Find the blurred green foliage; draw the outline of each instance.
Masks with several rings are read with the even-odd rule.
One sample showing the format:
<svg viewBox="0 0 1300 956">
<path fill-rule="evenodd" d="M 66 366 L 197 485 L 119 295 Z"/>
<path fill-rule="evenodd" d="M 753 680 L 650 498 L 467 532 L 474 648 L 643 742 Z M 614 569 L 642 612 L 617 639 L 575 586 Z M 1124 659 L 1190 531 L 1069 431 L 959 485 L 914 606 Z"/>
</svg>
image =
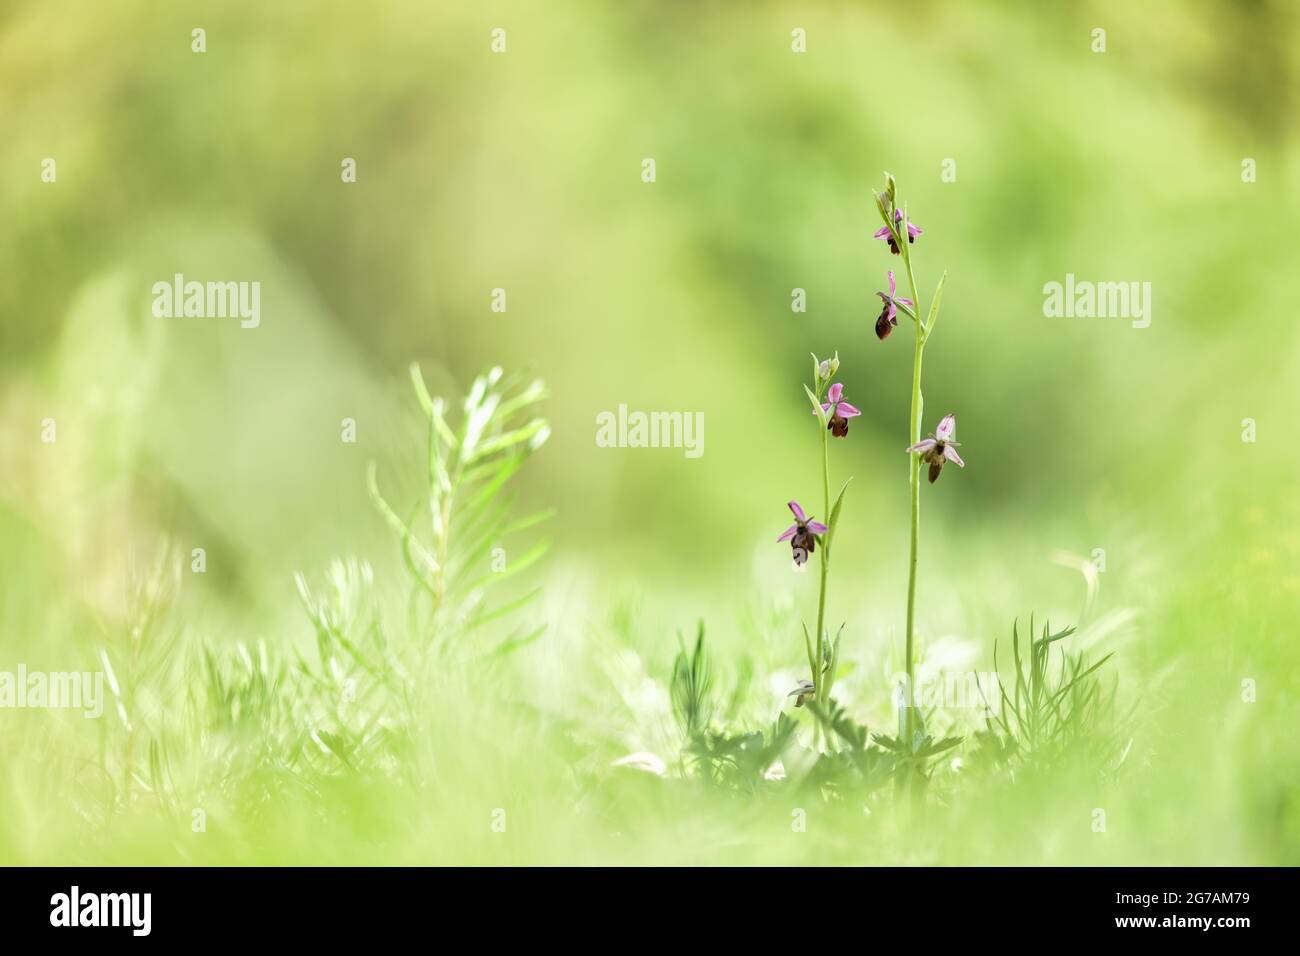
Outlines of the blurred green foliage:
<svg viewBox="0 0 1300 956">
<path fill-rule="evenodd" d="M 1293 863 L 1300 861 L 1300 655 L 1292 635 L 1300 608 L 1300 452 L 1288 434 L 1300 401 L 1300 334 L 1293 319 L 1300 11 L 1282 0 L 1228 3 L 564 3 L 173 3 L 0 2 L 0 668 L 93 669 L 102 648 L 130 648 L 162 541 L 181 572 L 156 603 L 171 623 L 143 705 L 166 725 L 135 734 L 119 718 L 0 710 L 0 862 L 418 862 Z M 891 734 L 905 582 L 910 327 L 879 344 L 871 332 L 887 267 L 870 193 L 888 168 L 925 233 L 914 253 L 923 290 L 947 268 L 943 324 L 926 362 L 927 413 L 957 412 L 967 468 L 925 491 L 918 633 L 930 670 L 987 668 L 1016 617 L 1079 623 L 1070 652 L 1090 654 L 1129 721 L 1098 744 L 1129 748 L 1118 774 L 1065 762 L 1039 774 L 986 773 L 969 714 L 951 721 L 968 739 L 933 778 L 924 828 L 888 797 L 813 800 L 794 790 L 799 768 L 743 797 L 680 772 L 687 747 L 669 699 L 679 634 L 708 621 L 713 739 L 742 749 L 779 732 L 782 706 L 810 733 L 815 715 L 789 709 L 815 586 L 774 543 L 789 499 L 817 495 L 820 442 L 801 391 L 810 352 L 841 355 L 840 378 L 864 414 L 832 449 L 833 485 L 853 475 L 837 536 L 829 619 L 846 624 L 836 698 L 856 725 Z M 473 649 L 391 692 L 405 718 L 364 766 L 310 739 L 307 690 L 283 691 L 295 658 L 318 640 L 293 585 L 372 566 L 369 598 L 393 641 L 411 641 L 402 556 L 365 492 L 368 460 L 384 474 L 421 474 L 426 435 L 403 372 L 418 359 L 434 395 L 461 396 L 480 370 L 497 364 L 545 378 L 553 438 L 520 475 L 520 514 L 555 505 L 552 556 L 524 582 L 542 586 L 541 639 L 481 671 Z M 149 287 L 174 275 L 262 282 L 262 327 L 152 317 Z M 705 455 L 595 446 L 595 417 L 618 407 L 705 412 Z M 1043 285 L 1065 278 L 1153 283 L 1153 324 L 1043 316 Z M 1089 555 L 1106 555 L 1095 598 L 1052 554 Z M 664 775 L 614 762 L 638 752 L 662 759 Z M 193 576 L 184 555 L 205 547 L 209 571 Z M 490 52 L 492 28 L 507 29 L 507 53 Z M 357 159 L 357 183 L 340 182 L 342 158 Z M 341 419 L 357 421 L 357 444 L 339 441 Z M 807 290 L 808 312 L 791 312 L 791 289 Z M 207 53 L 190 52 L 193 28 L 207 30 Z M 807 30 L 807 53 L 791 53 L 793 28 Z M 507 289 L 508 312 L 491 311 L 492 289 Z M 193 834 L 189 812 L 202 805 L 210 824 Z M 794 806 L 808 810 L 807 832 L 791 831 Z"/>
</svg>

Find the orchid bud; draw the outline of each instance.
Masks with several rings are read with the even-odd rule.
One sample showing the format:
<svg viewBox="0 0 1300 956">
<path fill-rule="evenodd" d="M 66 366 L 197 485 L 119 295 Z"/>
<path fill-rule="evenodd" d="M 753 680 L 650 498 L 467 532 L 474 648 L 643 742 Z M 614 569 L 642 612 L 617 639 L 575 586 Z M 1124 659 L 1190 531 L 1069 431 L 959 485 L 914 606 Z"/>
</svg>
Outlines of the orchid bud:
<svg viewBox="0 0 1300 956">
<path fill-rule="evenodd" d="M 883 192 L 875 195 L 876 204 L 882 220 L 887 226 L 890 220 L 890 200 L 888 194 Z"/>
<path fill-rule="evenodd" d="M 832 359 L 821 360 L 812 352 L 813 366 L 813 372 L 815 383 L 819 386 L 824 386 L 834 377 L 839 367 L 838 352 Z M 820 387 L 818 391 L 820 395 Z"/>
</svg>

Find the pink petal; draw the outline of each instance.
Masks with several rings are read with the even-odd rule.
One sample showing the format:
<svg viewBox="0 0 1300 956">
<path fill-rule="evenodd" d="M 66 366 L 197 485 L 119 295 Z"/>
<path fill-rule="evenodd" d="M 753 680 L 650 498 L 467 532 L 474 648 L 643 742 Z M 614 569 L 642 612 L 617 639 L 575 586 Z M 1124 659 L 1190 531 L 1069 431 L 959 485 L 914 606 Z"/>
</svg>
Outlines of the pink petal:
<svg viewBox="0 0 1300 956">
<path fill-rule="evenodd" d="M 827 526 L 817 521 L 809 521 L 806 526 L 808 530 L 818 535 L 823 535 L 829 530 Z"/>
<path fill-rule="evenodd" d="M 883 239 L 888 237 L 890 233 L 889 227 L 881 227 L 877 232 L 873 234 L 873 238 L 878 239 Z"/>
<path fill-rule="evenodd" d="M 830 416 L 832 414 L 833 406 L 824 402 L 821 406 L 822 411 L 826 416 Z M 813 412 L 814 416 L 817 412 Z"/>
<path fill-rule="evenodd" d="M 828 392 L 828 399 L 831 404 L 839 402 L 843 389 L 843 384 L 838 382 L 831 385 Z"/>
<path fill-rule="evenodd" d="M 892 298 L 896 290 L 895 274 L 891 269 L 887 274 L 888 278 L 889 294 Z"/>
<path fill-rule="evenodd" d="M 922 228 L 916 226 L 909 222 L 907 228 L 909 236 L 913 237 L 921 235 L 923 232 Z"/>
<path fill-rule="evenodd" d="M 792 500 L 787 503 L 789 508 L 798 522 L 804 522 L 806 519 L 806 514 L 797 501 Z"/>
<path fill-rule="evenodd" d="M 907 448 L 906 451 L 910 453 L 926 451 L 938 444 L 934 438 L 927 438 Z"/>
<path fill-rule="evenodd" d="M 946 442 L 955 439 L 955 416 L 952 414 L 947 414 L 941 421 L 935 433 L 936 438 Z"/>
<path fill-rule="evenodd" d="M 947 459 L 955 463 L 960 467 L 964 468 L 964 463 L 952 444 L 946 444 L 944 450 L 944 454 Z"/>
<path fill-rule="evenodd" d="M 913 301 L 909 299 L 901 297 L 899 297 L 894 300 L 910 308 L 915 308 Z"/>
<path fill-rule="evenodd" d="M 846 418 L 856 417 L 861 415 L 861 411 L 850 403 L 841 401 L 837 406 L 838 413 L 841 417 Z"/>
<path fill-rule="evenodd" d="M 791 539 L 797 530 L 797 525 L 793 525 L 785 531 L 777 540 L 778 543 Z"/>
</svg>

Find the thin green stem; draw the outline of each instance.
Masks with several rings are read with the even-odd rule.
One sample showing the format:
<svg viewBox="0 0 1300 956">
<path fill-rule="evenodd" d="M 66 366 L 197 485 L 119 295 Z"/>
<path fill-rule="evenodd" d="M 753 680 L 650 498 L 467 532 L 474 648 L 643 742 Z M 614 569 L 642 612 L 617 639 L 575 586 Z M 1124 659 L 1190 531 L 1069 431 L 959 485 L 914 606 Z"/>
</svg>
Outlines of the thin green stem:
<svg viewBox="0 0 1300 956">
<path fill-rule="evenodd" d="M 827 541 L 823 543 L 820 567 L 820 582 L 816 640 L 816 656 L 815 669 L 812 678 L 820 699 L 827 700 L 823 692 L 822 670 L 824 658 L 824 628 L 826 596 L 829 560 L 829 541 L 830 533 L 828 532 Z M 824 495 L 824 520 L 830 527 L 831 515 L 830 511 L 828 433 L 827 428 L 822 428 L 822 464 Z"/>
<path fill-rule="evenodd" d="M 907 678 L 904 729 L 909 745 L 913 732 L 915 637 L 915 602 L 919 553 L 920 489 L 921 457 L 915 454 L 910 454 L 910 548 L 905 640 L 905 666 Z M 906 226 L 908 216 L 904 210 L 902 227 L 899 231 L 898 242 L 905 265 L 916 313 L 916 334 L 914 351 L 909 440 L 909 446 L 919 442 L 923 410 L 923 397 L 921 387 L 923 353 L 928 330 L 920 318 L 923 313 L 908 249 Z"/>
</svg>

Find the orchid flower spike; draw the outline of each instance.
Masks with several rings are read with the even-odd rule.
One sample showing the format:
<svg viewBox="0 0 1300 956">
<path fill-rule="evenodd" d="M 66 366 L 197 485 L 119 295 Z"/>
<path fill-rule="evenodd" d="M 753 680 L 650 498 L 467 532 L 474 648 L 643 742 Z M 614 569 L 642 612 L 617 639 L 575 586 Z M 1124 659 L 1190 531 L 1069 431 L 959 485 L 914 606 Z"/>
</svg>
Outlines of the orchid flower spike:
<svg viewBox="0 0 1300 956">
<path fill-rule="evenodd" d="M 914 303 L 909 299 L 902 297 L 895 297 L 896 286 L 895 273 L 891 270 L 887 272 L 889 290 L 887 294 L 883 292 L 876 293 L 882 299 L 884 306 L 876 322 L 875 330 L 878 337 L 882 341 L 887 338 L 897 324 L 897 305 L 901 303 L 910 309 L 914 309 Z"/>
<path fill-rule="evenodd" d="M 827 394 L 828 401 L 820 406 L 828 421 L 827 427 L 835 437 L 845 437 L 848 429 L 848 419 L 861 415 L 861 411 L 856 407 L 842 399 L 843 385 L 837 382 L 831 385 Z"/>
<path fill-rule="evenodd" d="M 786 697 L 796 697 L 795 706 L 802 707 L 807 699 L 815 699 L 815 685 L 811 680 L 805 679 L 800 679 L 797 683 L 796 688 L 789 693 Z"/>
<path fill-rule="evenodd" d="M 921 454 L 922 458 L 929 466 L 928 478 L 931 483 L 936 481 L 946 461 L 951 461 L 964 469 L 964 462 L 955 449 L 958 444 L 955 440 L 955 416 L 949 413 L 941 421 L 934 435 L 908 447 L 907 452 Z"/>
<path fill-rule="evenodd" d="M 778 543 L 790 540 L 795 564 L 802 565 L 806 563 L 810 554 L 815 550 L 816 536 L 823 535 L 829 532 L 827 526 L 806 516 L 798 502 L 791 500 L 787 505 L 797 521 L 777 538 Z"/>
<path fill-rule="evenodd" d="M 872 236 L 876 239 L 887 239 L 892 254 L 899 256 L 900 252 L 893 230 L 888 226 L 883 226 Z M 923 234 L 923 230 L 909 221 L 905 224 L 909 244 L 914 243 L 917 236 Z M 894 214 L 895 229 L 900 229 L 903 217 L 901 210 L 895 209 Z"/>
</svg>

